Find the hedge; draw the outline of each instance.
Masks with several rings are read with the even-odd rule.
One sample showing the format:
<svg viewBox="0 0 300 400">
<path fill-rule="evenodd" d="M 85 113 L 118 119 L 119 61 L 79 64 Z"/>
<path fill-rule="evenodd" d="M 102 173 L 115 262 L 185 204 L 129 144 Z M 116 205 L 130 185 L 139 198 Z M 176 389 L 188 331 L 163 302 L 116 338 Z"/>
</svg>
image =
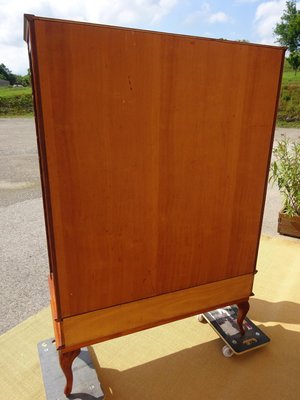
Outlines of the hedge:
<svg viewBox="0 0 300 400">
<path fill-rule="evenodd" d="M 30 94 L 23 94 L 18 96 L 10 97 L 0 97 L 0 115 L 19 115 L 31 113 L 33 112 L 33 106 L 32 95 Z"/>
</svg>

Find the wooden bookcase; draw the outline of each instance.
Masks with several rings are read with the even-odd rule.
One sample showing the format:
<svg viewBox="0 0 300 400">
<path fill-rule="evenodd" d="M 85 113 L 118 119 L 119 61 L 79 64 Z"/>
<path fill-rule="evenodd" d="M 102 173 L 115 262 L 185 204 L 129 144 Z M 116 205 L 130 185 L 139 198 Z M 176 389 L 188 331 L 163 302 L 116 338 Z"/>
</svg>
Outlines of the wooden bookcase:
<svg viewBox="0 0 300 400">
<path fill-rule="evenodd" d="M 236 303 L 240 306 L 239 323 L 245 317 L 253 285 L 279 93 L 285 48 L 259 45 L 51 19 L 25 15 L 24 36 L 28 44 L 32 76 L 38 144 L 50 267 L 50 290 L 56 341 L 62 366 L 68 381 L 66 393 L 72 388 L 71 364 L 80 347 L 185 317 L 224 305 Z"/>
</svg>

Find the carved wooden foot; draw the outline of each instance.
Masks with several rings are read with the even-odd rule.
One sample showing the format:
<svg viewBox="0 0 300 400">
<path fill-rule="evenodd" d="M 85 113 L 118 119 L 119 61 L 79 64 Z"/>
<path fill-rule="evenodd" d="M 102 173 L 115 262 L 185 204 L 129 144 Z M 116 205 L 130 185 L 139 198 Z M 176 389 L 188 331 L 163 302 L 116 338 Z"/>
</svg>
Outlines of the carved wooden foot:
<svg viewBox="0 0 300 400">
<path fill-rule="evenodd" d="M 237 305 L 238 307 L 238 311 L 237 322 L 239 326 L 241 334 L 243 335 L 245 332 L 243 325 L 243 322 L 249 310 L 250 306 L 248 301 L 244 301 L 246 302 L 238 303 Z"/>
<path fill-rule="evenodd" d="M 65 396 L 69 396 L 72 390 L 73 382 L 72 364 L 75 358 L 79 355 L 80 351 L 80 349 L 69 352 L 63 353 L 62 353 L 60 349 L 59 354 L 59 360 L 61 368 L 66 378 L 66 385 L 64 391 Z"/>
</svg>

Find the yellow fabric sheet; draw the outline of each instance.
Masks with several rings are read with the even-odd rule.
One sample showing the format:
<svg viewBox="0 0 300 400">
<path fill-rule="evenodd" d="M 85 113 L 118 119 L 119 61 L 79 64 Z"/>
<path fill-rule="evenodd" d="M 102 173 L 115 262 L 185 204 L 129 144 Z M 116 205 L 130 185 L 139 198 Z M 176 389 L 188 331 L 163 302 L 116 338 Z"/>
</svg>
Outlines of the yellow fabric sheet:
<svg viewBox="0 0 300 400">
<path fill-rule="evenodd" d="M 221 351 L 223 343 L 208 325 L 200 324 L 195 317 L 186 319 L 98 344 L 90 348 L 106 399 L 119 400 L 172 400 L 176 399 L 189 400 L 225 400 L 229 399 L 258 400 L 296 400 L 300 398 L 300 242 L 274 238 L 262 237 L 258 261 L 258 273 L 255 278 L 254 291 L 255 297 L 251 299 L 249 317 L 253 319 L 271 339 L 271 343 L 264 348 L 227 359 L 222 356 Z M 37 350 L 37 342 L 53 336 L 52 324 L 49 307 L 22 323 L 0 337 L 0 400 L 41 400 L 45 397 Z"/>
</svg>

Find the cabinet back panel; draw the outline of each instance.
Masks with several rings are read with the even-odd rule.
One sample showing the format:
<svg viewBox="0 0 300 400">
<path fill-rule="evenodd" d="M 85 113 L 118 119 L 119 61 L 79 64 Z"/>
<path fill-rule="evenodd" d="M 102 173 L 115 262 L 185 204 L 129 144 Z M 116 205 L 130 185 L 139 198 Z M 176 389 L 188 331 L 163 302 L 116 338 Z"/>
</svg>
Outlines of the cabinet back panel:
<svg viewBox="0 0 300 400">
<path fill-rule="evenodd" d="M 283 49 L 176 35 L 42 19 L 35 21 L 36 49 L 46 152 L 52 219 L 60 309 L 63 317 L 70 316 L 254 272 L 255 267 L 269 157 L 272 141 L 283 54 Z"/>
</svg>

